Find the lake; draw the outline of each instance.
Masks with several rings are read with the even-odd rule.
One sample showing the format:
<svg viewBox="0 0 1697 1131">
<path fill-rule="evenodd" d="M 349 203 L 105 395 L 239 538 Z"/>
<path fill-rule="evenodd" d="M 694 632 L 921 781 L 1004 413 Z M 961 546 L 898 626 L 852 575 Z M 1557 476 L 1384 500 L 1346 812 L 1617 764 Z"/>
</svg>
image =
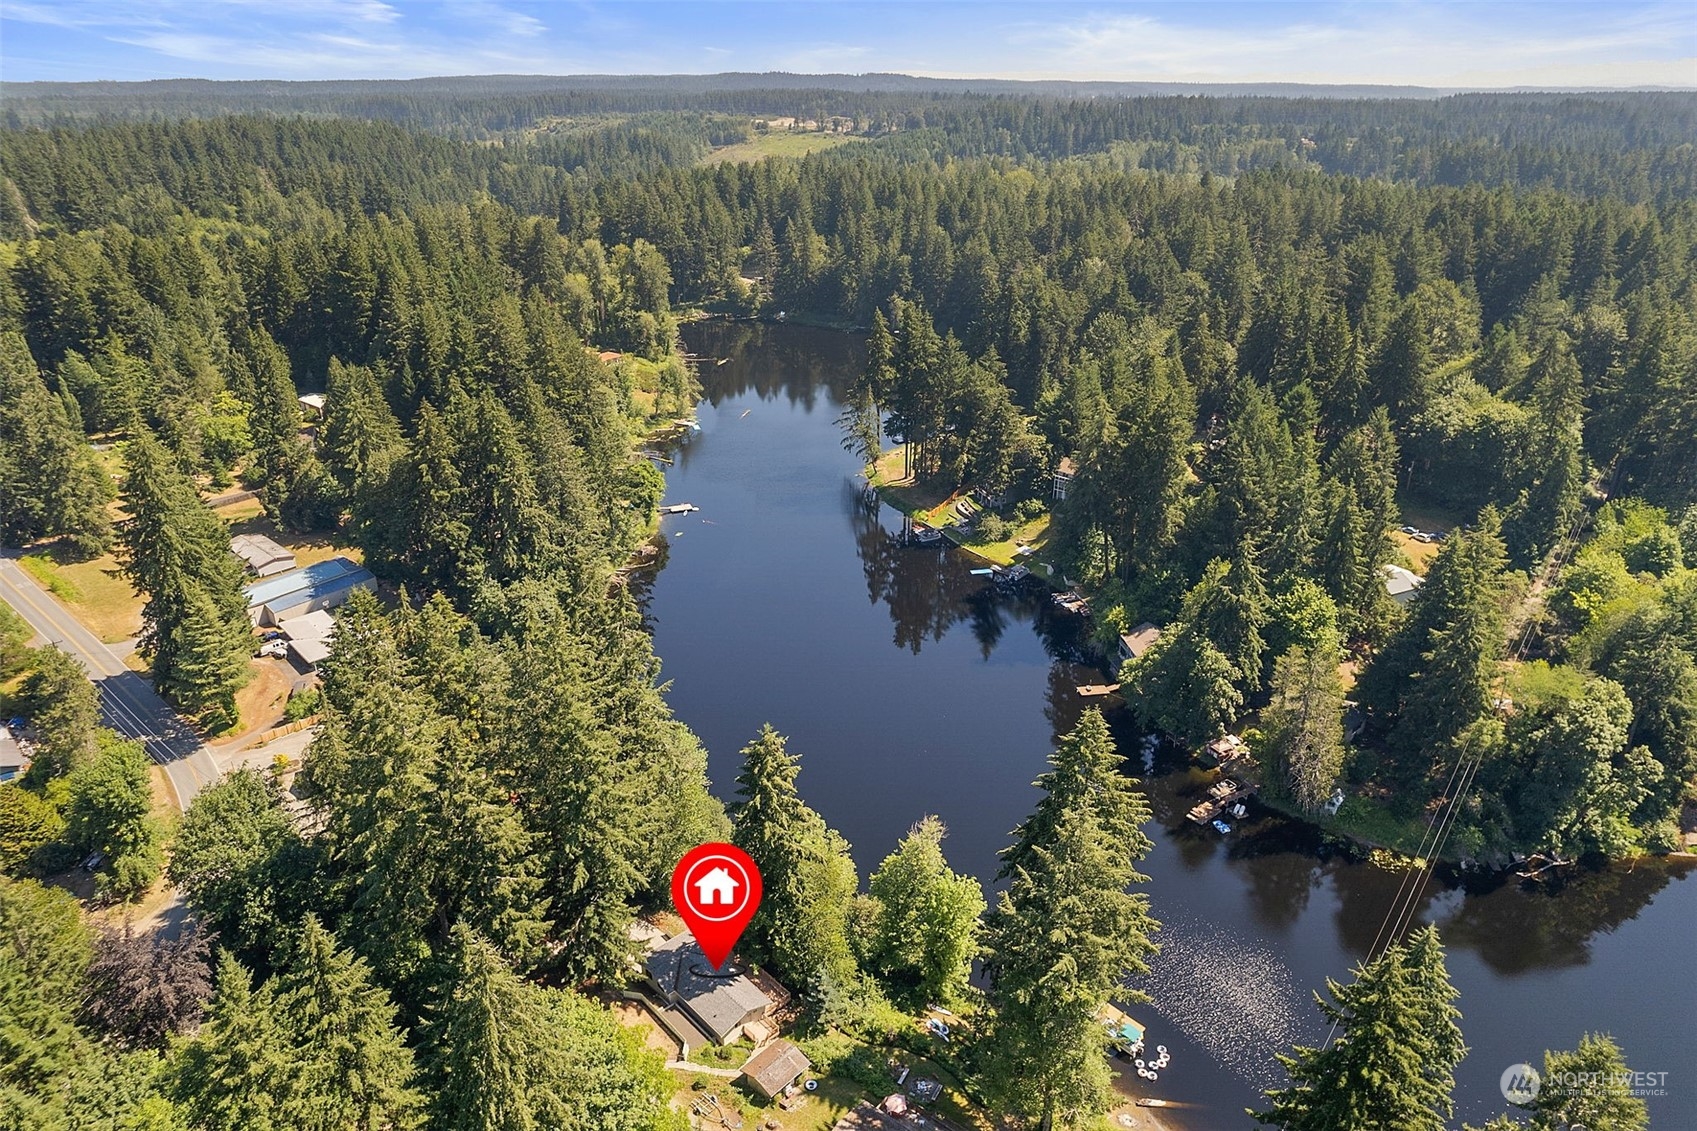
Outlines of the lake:
<svg viewBox="0 0 1697 1131">
<path fill-rule="evenodd" d="M 899 547 L 900 514 L 860 503 L 856 459 L 841 447 L 840 396 L 865 359 L 859 337 L 811 328 L 712 321 L 685 326 L 689 351 L 726 364 L 703 363 L 699 430 L 683 440 L 667 473 L 667 503 L 692 502 L 700 511 L 662 520 L 667 549 L 655 574 L 638 582 L 675 712 L 707 745 L 715 787 L 729 799 L 741 748 L 769 721 L 801 756 L 801 793 L 852 844 L 863 881 L 917 819 L 935 813 L 947 823 L 950 863 L 992 884 L 999 851 L 1037 798 L 1032 784 L 1057 736 L 1072 727 L 1084 707 L 1072 688 L 1101 678 L 1079 659 L 1077 622 L 1040 599 L 1004 597 L 969 572 L 977 563 L 959 550 Z M 1324 852 L 1311 828 L 1275 817 L 1253 820 L 1225 839 L 1183 820 L 1201 779 L 1179 760 L 1127 767 L 1144 778 L 1155 815 L 1153 851 L 1143 866 L 1163 948 L 1145 988 L 1154 1002 L 1129 1009 L 1173 1058 L 1150 1093 L 1184 1104 L 1195 1127 L 1252 1127 L 1241 1111 L 1282 1078 L 1272 1054 L 1327 1037 L 1311 995 L 1367 955 L 1404 874 Z M 1697 884 L 1679 863 L 1646 861 L 1575 876 L 1556 894 L 1499 879 L 1430 886 L 1419 914 L 1442 930 L 1470 1054 L 1458 1070 L 1457 1127 L 1507 1109 L 1498 1088 L 1502 1070 L 1521 1060 L 1540 1065 L 1544 1048 L 1573 1048 L 1585 1031 L 1611 1032 L 1637 1071 L 1667 1072 L 1666 1095 L 1648 1097 L 1654 1127 L 1697 1128 L 1697 1077 L 1688 1048 L 1697 984 L 1688 971 L 1697 919 Z M 1125 751 L 1137 750 L 1126 720 L 1114 719 Z"/>
</svg>

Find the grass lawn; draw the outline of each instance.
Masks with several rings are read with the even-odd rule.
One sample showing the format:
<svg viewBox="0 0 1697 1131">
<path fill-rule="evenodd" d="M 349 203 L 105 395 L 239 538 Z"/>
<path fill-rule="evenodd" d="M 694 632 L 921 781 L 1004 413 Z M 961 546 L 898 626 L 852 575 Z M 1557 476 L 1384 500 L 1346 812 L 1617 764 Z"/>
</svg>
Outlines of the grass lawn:
<svg viewBox="0 0 1697 1131">
<path fill-rule="evenodd" d="M 801 157 L 810 153 L 865 139 L 854 135 L 826 133 L 778 131 L 762 134 L 758 133 L 749 141 L 715 149 L 702 160 L 705 165 L 724 162 L 753 163 L 772 157 Z"/>
<path fill-rule="evenodd" d="M 29 553 L 19 559 L 19 564 L 67 607 L 80 622 L 105 643 L 114 643 L 131 638 L 140 631 L 143 600 L 121 573 L 116 559 L 109 554 L 83 562 L 63 561 L 57 548 L 51 547 L 45 550 Z"/>
<path fill-rule="evenodd" d="M 742 1082 L 674 1069 L 679 1087 L 673 1098 L 684 1111 L 703 1096 L 716 1096 L 721 1110 L 734 1110 L 745 1119 L 745 1131 L 774 1122 L 784 1131 L 827 1131 L 860 1101 L 875 1103 L 899 1089 L 891 1078 L 874 1089 L 844 1070 L 811 1071 L 803 1078 L 817 1080 L 817 1086 L 800 1105 L 788 1111 L 748 1090 Z M 911 1069 L 909 1081 L 929 1077 L 943 1084 L 943 1094 L 926 1109 L 962 1128 L 989 1128 L 989 1120 L 967 1100 L 958 1078 L 945 1065 L 910 1052 L 871 1047 L 837 1032 L 801 1044 L 817 1053 L 827 1048 L 837 1061 L 850 1054 L 868 1055 L 880 1062 L 890 1057 Z M 738 1050 L 745 1059 L 749 1049 L 738 1045 Z M 716 1126 L 710 1119 L 701 1125 Z"/>
<path fill-rule="evenodd" d="M 885 453 L 867 469 L 868 479 L 885 501 L 922 523 L 943 530 L 950 540 L 975 555 L 998 565 L 1008 566 L 1024 560 L 1016 552 L 1023 544 L 1040 550 L 1047 544 L 1050 521 L 1048 514 L 1013 527 L 1008 538 L 999 542 L 979 543 L 966 541 L 952 530 L 962 519 L 953 507 L 963 494 L 932 486 L 921 486 L 903 475 L 903 446 L 899 445 Z M 1044 572 L 1036 561 L 1041 553 L 1029 556 L 1027 563 L 1040 577 Z"/>
<path fill-rule="evenodd" d="M 265 515 L 259 500 L 247 500 L 219 508 L 214 512 L 229 523 L 231 535 L 258 534 L 269 537 L 295 554 L 297 566 L 303 567 L 337 556 L 347 557 L 357 562 L 362 561 L 362 552 L 357 548 L 339 544 L 330 535 L 321 532 L 301 534 L 279 530 Z"/>
<path fill-rule="evenodd" d="M 744 1040 L 728 1046 L 712 1045 L 692 1050 L 687 1058 L 690 1062 L 716 1068 L 739 1069 L 754 1052 L 754 1046 L 752 1042 Z"/>
<path fill-rule="evenodd" d="M 1356 795 L 1346 798 L 1335 817 L 1318 819 L 1322 827 L 1372 845 L 1388 847 L 1409 856 L 1417 855 L 1426 832 L 1426 826 L 1419 818 L 1399 819 L 1371 799 Z"/>
<path fill-rule="evenodd" d="M 1441 547 L 1441 543 L 1433 542 L 1424 543 L 1398 531 L 1393 531 L 1391 536 L 1396 548 L 1407 561 L 1409 566 L 1414 572 L 1423 576 L 1428 572 L 1432 561 L 1436 556 Z"/>
</svg>

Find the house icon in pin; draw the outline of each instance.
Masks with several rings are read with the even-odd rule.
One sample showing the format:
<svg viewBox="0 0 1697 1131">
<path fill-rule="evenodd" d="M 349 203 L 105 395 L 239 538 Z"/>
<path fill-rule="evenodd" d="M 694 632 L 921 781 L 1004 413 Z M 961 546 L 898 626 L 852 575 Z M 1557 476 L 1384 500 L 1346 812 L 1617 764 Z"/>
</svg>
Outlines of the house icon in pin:
<svg viewBox="0 0 1697 1131">
<path fill-rule="evenodd" d="M 717 904 L 730 906 L 735 904 L 735 889 L 741 885 L 722 867 L 715 867 L 692 884 L 697 890 L 699 905 L 706 906 Z"/>
</svg>

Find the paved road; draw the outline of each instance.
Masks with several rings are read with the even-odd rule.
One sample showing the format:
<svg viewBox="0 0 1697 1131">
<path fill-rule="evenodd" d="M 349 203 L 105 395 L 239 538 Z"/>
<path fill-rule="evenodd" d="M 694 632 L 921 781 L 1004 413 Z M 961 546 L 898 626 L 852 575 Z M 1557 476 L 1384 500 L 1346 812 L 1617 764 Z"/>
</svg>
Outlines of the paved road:
<svg viewBox="0 0 1697 1131">
<path fill-rule="evenodd" d="M 183 719 L 164 703 L 144 677 L 128 668 L 122 660 L 69 613 L 9 556 L 0 559 L 0 597 L 20 614 L 42 638 L 78 659 L 98 688 L 104 724 L 123 735 L 140 741 L 151 758 L 165 768 L 180 807 L 186 808 L 201 788 L 216 781 L 222 775 L 209 750 Z"/>
</svg>

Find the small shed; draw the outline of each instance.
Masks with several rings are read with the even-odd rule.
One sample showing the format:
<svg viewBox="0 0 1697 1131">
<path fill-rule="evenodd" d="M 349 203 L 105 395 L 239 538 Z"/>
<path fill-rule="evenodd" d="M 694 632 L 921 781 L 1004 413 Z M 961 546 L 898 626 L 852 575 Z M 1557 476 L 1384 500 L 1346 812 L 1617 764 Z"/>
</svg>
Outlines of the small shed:
<svg viewBox="0 0 1697 1131">
<path fill-rule="evenodd" d="M 1424 583 L 1424 579 L 1406 568 L 1388 563 L 1383 567 L 1385 575 L 1385 584 L 1388 594 L 1400 604 L 1405 605 L 1411 602 L 1416 592 Z"/>
<path fill-rule="evenodd" d="M 298 616 L 290 617 L 280 621 L 278 628 L 287 638 L 289 652 L 298 665 L 308 671 L 316 671 L 318 665 L 329 656 L 335 629 L 334 617 L 328 610 L 320 609 Z"/>
<path fill-rule="evenodd" d="M 249 571 L 259 577 L 268 577 L 296 568 L 295 554 L 265 535 L 251 534 L 240 534 L 231 539 L 231 551 L 243 561 Z"/>
<path fill-rule="evenodd" d="M 1118 654 L 1122 662 L 1138 659 L 1158 641 L 1161 632 L 1160 628 L 1149 622 L 1143 622 L 1135 627 L 1132 631 L 1120 636 Z"/>
<path fill-rule="evenodd" d="M 742 1066 L 742 1074 L 756 1091 L 770 1099 L 779 1095 L 811 1067 L 811 1063 L 799 1047 L 788 1041 L 779 1039 L 770 1043 L 755 1052 Z"/>
<path fill-rule="evenodd" d="M 325 394 L 314 393 L 302 395 L 297 398 L 303 416 L 312 419 L 322 418 L 327 403 Z"/>
<path fill-rule="evenodd" d="M 1078 467 L 1076 461 L 1071 457 L 1064 457 L 1059 462 L 1053 474 L 1053 497 L 1055 501 L 1064 501 L 1072 484 L 1078 473 Z"/>
</svg>

